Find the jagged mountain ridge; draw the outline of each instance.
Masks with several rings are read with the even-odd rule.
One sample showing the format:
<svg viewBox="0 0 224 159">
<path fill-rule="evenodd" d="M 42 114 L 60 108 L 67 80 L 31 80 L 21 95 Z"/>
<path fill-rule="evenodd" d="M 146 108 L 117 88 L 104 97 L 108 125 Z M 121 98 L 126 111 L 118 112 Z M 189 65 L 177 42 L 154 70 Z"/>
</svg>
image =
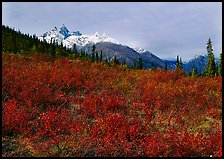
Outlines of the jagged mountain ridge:
<svg viewBox="0 0 224 159">
<path fill-rule="evenodd" d="M 99 52 L 103 51 L 103 58 L 106 59 L 111 60 L 115 58 L 116 55 L 116 57 L 120 63 L 124 63 L 125 62 L 130 68 L 134 63 L 134 62 L 138 63 L 138 58 L 142 58 L 144 67 L 145 69 L 150 68 L 162 68 L 166 65 L 165 64 L 160 58 L 148 51 L 143 49 L 137 50 L 128 46 L 117 40 L 113 38 L 112 38 L 104 33 L 100 35 L 100 34 L 96 32 L 95 34 L 91 35 L 84 35 L 78 31 L 74 32 L 70 32 L 65 26 L 66 25 L 62 25 L 62 27 L 58 29 L 56 27 L 50 31 L 49 31 L 45 33 L 41 36 L 38 38 L 41 40 L 45 40 L 50 43 L 51 41 L 55 41 L 59 44 L 61 43 L 68 48 L 73 48 L 73 47 L 75 43 L 78 50 L 83 50 L 88 52 L 88 54 L 91 54 L 92 45 L 95 44 L 96 46 L 96 50 Z M 139 51 L 142 50 L 142 52 Z"/>
<path fill-rule="evenodd" d="M 73 48 L 75 43 L 78 50 L 88 51 L 86 52 L 90 55 L 94 43 L 98 52 L 103 52 L 103 59 L 113 60 L 116 57 L 120 63 L 126 63 L 129 67 L 133 66 L 134 62 L 138 63 L 138 58 L 142 58 L 143 64 L 145 69 L 152 68 L 163 68 L 167 67 L 170 71 L 175 69 L 175 60 L 163 60 L 158 57 L 154 54 L 149 51 L 142 48 L 133 48 L 109 36 L 104 33 L 102 34 L 96 33 L 92 35 L 85 35 L 78 31 L 72 32 L 63 24 L 59 29 L 56 27 L 50 31 L 45 33 L 38 38 L 41 40 L 45 40 L 50 43 L 51 41 L 55 41 L 59 44 L 61 43 L 68 48 Z M 207 59 L 206 55 L 200 55 L 196 57 L 183 64 L 184 71 L 188 73 L 191 72 L 192 68 L 197 68 L 199 75 L 207 63 Z M 216 64 L 218 63 L 218 59 L 216 59 Z"/>
<path fill-rule="evenodd" d="M 41 40 L 45 40 L 50 43 L 52 39 L 53 42 L 53 40 L 59 44 L 61 43 L 68 48 L 73 48 L 73 46 L 75 43 L 79 50 L 80 49 L 86 45 L 91 45 L 95 44 L 99 42 L 112 42 L 112 43 L 124 45 L 120 42 L 112 38 L 105 34 L 105 33 L 101 35 L 97 32 L 95 34 L 91 35 L 85 35 L 81 33 L 78 31 L 74 32 L 70 32 L 64 24 L 59 29 L 56 27 L 50 31 L 49 31 L 45 33 L 38 38 Z"/>
</svg>

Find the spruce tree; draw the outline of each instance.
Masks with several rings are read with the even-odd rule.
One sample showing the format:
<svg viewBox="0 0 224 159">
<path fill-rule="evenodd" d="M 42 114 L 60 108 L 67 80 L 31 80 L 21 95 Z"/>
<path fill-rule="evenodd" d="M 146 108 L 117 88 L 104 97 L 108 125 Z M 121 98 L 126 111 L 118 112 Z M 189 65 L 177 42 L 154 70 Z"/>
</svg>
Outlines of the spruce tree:
<svg viewBox="0 0 224 159">
<path fill-rule="evenodd" d="M 95 54 L 92 53 L 91 56 L 91 62 L 93 63 L 95 60 Z"/>
<path fill-rule="evenodd" d="M 191 77 L 195 77 L 197 74 L 194 68 L 195 67 L 192 68 Z"/>
<path fill-rule="evenodd" d="M 177 55 L 176 64 L 176 70 L 179 69 L 180 69 L 180 68 L 179 55 Z"/>
<path fill-rule="evenodd" d="M 218 75 L 221 75 L 222 77 L 222 54 L 221 52 L 220 56 L 218 68 Z"/>
<path fill-rule="evenodd" d="M 103 61 L 102 50 L 100 53 L 100 62 L 102 62 Z"/>
<path fill-rule="evenodd" d="M 94 62 L 95 60 L 95 54 L 96 48 L 94 44 L 92 47 L 92 48 L 91 61 Z"/>
<path fill-rule="evenodd" d="M 95 55 L 96 61 L 99 61 L 99 57 L 98 52 L 97 50 L 95 54 L 97 55 Z"/>
<path fill-rule="evenodd" d="M 83 52 L 85 53 L 85 59 L 87 60 L 89 57 L 88 53 L 86 52 L 88 51 Z"/>
<path fill-rule="evenodd" d="M 181 57 L 180 58 L 180 62 L 179 63 L 180 69 L 183 69 L 183 65 Z"/>
<path fill-rule="evenodd" d="M 134 69 L 136 69 L 137 68 L 135 59 L 132 67 Z"/>
<path fill-rule="evenodd" d="M 168 65 L 166 61 L 164 70 L 168 70 Z"/>
<path fill-rule="evenodd" d="M 141 58 L 139 58 L 139 69 L 143 69 L 143 62 Z"/>
<path fill-rule="evenodd" d="M 215 60 L 212 47 L 212 42 L 210 38 L 209 39 L 207 43 L 207 50 L 208 56 L 207 71 L 207 75 L 210 77 L 214 77 L 216 75 L 216 71 Z"/>
<path fill-rule="evenodd" d="M 73 45 L 73 50 L 71 50 L 75 53 L 77 53 L 77 51 L 76 44 Z"/>
<path fill-rule="evenodd" d="M 13 32 L 14 30 L 12 38 L 13 37 L 12 39 L 13 43 L 13 53 L 16 54 L 17 53 L 16 40 L 17 42 L 16 37 L 16 33 L 14 29 Z"/>
<path fill-rule="evenodd" d="M 119 64 L 119 62 L 116 56 L 115 56 L 113 61 L 115 64 Z"/>
<path fill-rule="evenodd" d="M 74 52 L 75 57 L 78 57 L 78 54 L 76 44 L 74 44 L 72 50 L 73 54 Z"/>
<path fill-rule="evenodd" d="M 56 51 L 55 40 L 53 41 L 52 50 L 52 56 L 55 57 L 56 57 Z"/>
</svg>

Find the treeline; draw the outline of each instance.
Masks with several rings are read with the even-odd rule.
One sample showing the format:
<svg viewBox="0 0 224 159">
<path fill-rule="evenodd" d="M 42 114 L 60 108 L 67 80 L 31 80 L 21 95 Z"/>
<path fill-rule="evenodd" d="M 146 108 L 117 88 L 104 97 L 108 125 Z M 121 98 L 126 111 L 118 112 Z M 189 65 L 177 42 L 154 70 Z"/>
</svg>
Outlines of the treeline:
<svg viewBox="0 0 224 159">
<path fill-rule="evenodd" d="M 72 48 L 66 48 L 63 44 L 59 44 L 53 40 L 49 43 L 45 40 L 41 41 L 43 40 L 38 39 L 38 37 L 34 35 L 24 34 L 19 31 L 17 31 L 7 26 L 2 25 L 2 51 L 7 52 L 12 52 L 15 54 L 22 54 L 26 52 L 30 53 L 34 52 L 42 54 L 47 54 L 53 57 L 54 58 L 66 57 L 73 58 L 79 58 L 83 60 L 89 60 L 93 62 L 97 61 L 104 62 L 110 65 L 113 64 L 119 64 L 126 65 L 126 62 L 120 63 L 116 57 L 116 55 L 113 59 L 109 60 L 107 58 L 103 59 L 102 51 L 99 53 L 96 49 L 95 45 L 93 45 L 91 54 L 89 56 L 86 51 L 80 50 L 82 51 L 78 51 L 78 50 L 75 44 L 74 44 Z M 137 65 L 133 68 L 138 68 L 142 69 L 143 67 L 144 66 L 137 67 Z"/>
<path fill-rule="evenodd" d="M 54 57 L 59 56 L 64 56 L 68 55 L 66 54 L 69 50 L 61 44 L 59 45 L 54 41 L 50 42 L 52 43 L 48 43 L 44 40 L 45 41 L 41 41 L 38 37 L 34 35 L 24 34 L 19 31 L 17 31 L 7 26 L 2 25 L 2 51 L 8 52 L 12 52 L 16 54 L 18 53 L 22 53 L 27 51 L 31 51 L 36 52 L 43 54 L 48 54 Z"/>
<path fill-rule="evenodd" d="M 218 75 L 222 76 L 222 53 L 220 53 L 219 61 L 218 66 L 217 68 L 216 66 L 215 59 L 212 46 L 212 42 L 210 38 L 209 37 L 207 44 L 207 50 L 208 60 L 207 64 L 203 70 L 201 76 L 205 76 L 214 77 Z M 183 70 L 183 65 L 181 57 L 179 59 L 179 55 L 177 55 L 176 64 L 176 69 L 180 69 Z M 198 76 L 197 66 L 196 68 L 194 65 L 191 71 L 188 75 L 189 76 L 194 76 L 192 77 Z M 166 70 L 167 68 L 167 64 L 165 68 Z"/>
<path fill-rule="evenodd" d="M 123 65 L 127 67 L 126 61 L 121 62 L 115 57 L 109 60 L 106 58 L 103 59 L 103 54 L 100 50 L 100 54 L 96 49 L 95 45 L 92 46 L 92 51 L 90 55 L 85 51 L 82 50 L 80 51 L 77 50 L 76 44 L 74 44 L 72 48 L 66 48 L 63 44 L 59 44 L 53 40 L 49 43 L 45 40 L 41 41 L 38 37 L 34 35 L 24 34 L 11 28 L 7 26 L 2 25 L 2 51 L 7 52 L 12 52 L 16 54 L 18 53 L 22 54 L 27 51 L 32 52 L 36 52 L 42 54 L 47 54 L 55 58 L 65 57 L 74 58 L 80 58 L 83 60 L 89 60 L 93 62 L 97 61 L 104 62 L 110 65 L 115 64 Z M 201 75 L 204 76 L 214 77 L 218 75 L 222 75 L 222 53 L 220 54 L 220 58 L 219 63 L 217 69 L 216 67 L 214 55 L 212 47 L 212 42 L 210 38 L 207 43 L 208 62 Z M 142 59 L 140 57 L 137 61 L 135 60 L 133 64 L 132 69 L 142 69 L 144 68 Z M 181 57 L 177 56 L 176 65 L 176 69 L 180 69 L 183 70 L 183 65 Z M 197 69 L 196 67 L 193 67 L 191 72 L 187 76 L 198 76 Z M 164 70 L 168 70 L 166 63 Z"/>
</svg>

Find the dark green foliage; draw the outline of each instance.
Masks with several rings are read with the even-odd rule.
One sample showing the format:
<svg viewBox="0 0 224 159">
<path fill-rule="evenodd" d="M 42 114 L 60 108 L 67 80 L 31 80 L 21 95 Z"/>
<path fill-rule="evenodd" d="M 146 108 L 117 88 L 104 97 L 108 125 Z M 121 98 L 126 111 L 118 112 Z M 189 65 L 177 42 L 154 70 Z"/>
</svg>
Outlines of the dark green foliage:
<svg viewBox="0 0 224 159">
<path fill-rule="evenodd" d="M 168 70 L 168 66 L 167 62 L 166 62 L 164 70 Z"/>
<path fill-rule="evenodd" d="M 139 69 L 143 69 L 143 62 L 141 58 L 139 58 Z"/>
<path fill-rule="evenodd" d="M 74 44 L 72 50 L 73 53 L 75 58 L 78 57 L 78 53 L 77 49 L 76 44 Z"/>
<path fill-rule="evenodd" d="M 78 50 L 77 52 L 76 44 L 74 44 L 73 47 L 72 52 L 76 54 L 77 54 Z"/>
<path fill-rule="evenodd" d="M 133 69 L 137 69 L 136 61 L 134 60 L 133 66 L 132 67 Z"/>
<path fill-rule="evenodd" d="M 96 53 L 95 57 L 97 61 L 99 61 L 99 57 L 98 52 L 99 51 L 96 51 L 95 55 Z"/>
<path fill-rule="evenodd" d="M 90 58 L 89 57 L 88 53 L 85 51 L 84 50 L 85 58 L 86 59 Z"/>
<path fill-rule="evenodd" d="M 176 64 L 176 69 L 180 69 L 180 68 L 179 55 L 177 55 Z"/>
<path fill-rule="evenodd" d="M 95 61 L 95 57 L 96 47 L 97 46 L 93 45 L 92 48 L 91 61 L 94 62 Z"/>
<path fill-rule="evenodd" d="M 94 62 L 95 60 L 95 54 L 92 53 L 91 56 L 91 62 Z"/>
<path fill-rule="evenodd" d="M 113 62 L 116 64 L 120 64 L 116 56 L 115 55 Z"/>
<path fill-rule="evenodd" d="M 176 70 L 179 69 L 183 70 L 181 69 L 183 69 L 183 65 L 181 57 L 180 58 L 179 60 L 179 55 L 177 55 L 176 64 Z"/>
<path fill-rule="evenodd" d="M 60 46 L 53 41 L 52 40 L 50 44 L 43 40 L 44 41 L 39 40 L 37 36 L 35 35 L 32 36 L 28 34 L 22 34 L 21 32 L 11 28 L 7 26 L 2 25 L 2 50 L 7 52 L 20 53 L 27 51 L 37 52 L 43 54 L 48 54 L 54 56 L 52 57 L 56 57 L 56 51 L 58 54 L 57 56 L 67 56 L 67 54 L 68 50 L 61 44 Z"/>
<path fill-rule="evenodd" d="M 193 67 L 191 73 L 190 71 L 189 76 L 194 77 L 198 76 L 197 68 Z"/>
<path fill-rule="evenodd" d="M 183 69 L 183 65 L 181 57 L 180 56 L 180 61 L 179 66 L 180 64 L 180 69 Z"/>
<path fill-rule="evenodd" d="M 100 62 L 104 61 L 103 60 L 102 52 L 101 50 L 100 57 Z"/>
<path fill-rule="evenodd" d="M 221 75 L 222 77 L 222 54 L 221 52 L 220 56 L 218 68 L 218 75 Z"/>
<path fill-rule="evenodd" d="M 206 68 L 207 68 L 207 72 L 206 72 L 209 77 L 214 77 L 216 75 L 216 71 L 215 60 L 212 47 L 212 42 L 210 38 L 209 39 L 207 43 L 207 48 L 208 58 L 208 62 Z"/>
</svg>

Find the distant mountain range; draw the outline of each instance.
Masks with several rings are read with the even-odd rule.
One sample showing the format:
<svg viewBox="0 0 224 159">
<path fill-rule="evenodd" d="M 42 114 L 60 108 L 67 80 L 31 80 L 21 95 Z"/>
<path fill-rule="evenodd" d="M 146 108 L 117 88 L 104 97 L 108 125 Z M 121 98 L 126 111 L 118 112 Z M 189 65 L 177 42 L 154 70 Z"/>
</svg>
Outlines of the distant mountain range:
<svg viewBox="0 0 224 159">
<path fill-rule="evenodd" d="M 141 58 L 145 69 L 152 68 L 165 68 L 166 64 L 169 70 L 174 70 L 176 61 L 174 60 L 163 60 L 151 52 L 147 50 L 140 48 L 133 48 L 127 45 L 122 43 L 115 39 L 105 34 L 100 34 L 96 32 L 95 34 L 91 35 L 85 35 L 78 31 L 73 32 L 69 31 L 65 25 L 63 24 L 59 29 L 56 27 L 37 38 L 41 40 L 45 40 L 50 43 L 54 41 L 60 44 L 61 43 L 68 48 L 72 49 L 75 43 L 77 49 L 79 50 L 87 51 L 88 54 L 91 54 L 92 46 L 95 45 L 96 47 L 96 51 L 101 52 L 102 50 L 103 58 L 104 59 L 112 60 L 116 57 L 120 63 L 126 63 L 129 67 L 133 66 L 134 62 L 138 63 L 139 58 Z M 199 75 L 207 63 L 207 55 L 200 55 L 183 64 L 184 71 L 188 73 L 191 72 L 192 68 L 197 68 Z M 216 59 L 216 63 L 218 63 L 218 59 Z"/>
<path fill-rule="evenodd" d="M 191 72 L 192 68 L 196 69 L 197 67 L 197 73 L 200 75 L 207 64 L 208 60 L 208 56 L 206 55 L 197 55 L 199 56 L 194 56 L 196 57 L 190 60 L 186 64 L 185 63 L 183 67 L 184 71 L 188 73 Z M 219 60 L 218 58 L 215 58 L 216 67 L 218 66 Z"/>
</svg>

